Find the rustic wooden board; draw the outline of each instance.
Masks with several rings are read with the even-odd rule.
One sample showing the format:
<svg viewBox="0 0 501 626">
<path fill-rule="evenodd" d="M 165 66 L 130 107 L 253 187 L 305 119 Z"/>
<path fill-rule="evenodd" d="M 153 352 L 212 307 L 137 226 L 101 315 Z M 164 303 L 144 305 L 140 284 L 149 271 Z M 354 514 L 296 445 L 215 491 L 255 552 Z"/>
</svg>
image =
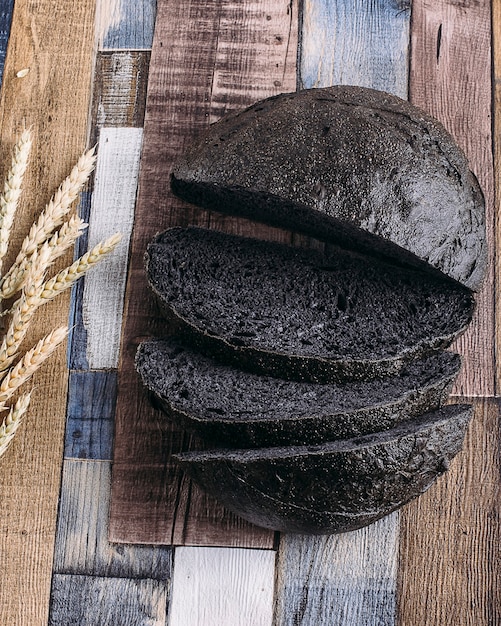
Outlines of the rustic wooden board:
<svg viewBox="0 0 501 626">
<path fill-rule="evenodd" d="M 353 626 L 369 624 L 391 626 L 395 623 L 396 591 L 396 559 L 399 535 L 399 513 L 397 512 L 382 521 L 360 531 L 345 534 L 341 537 L 286 536 L 281 539 L 278 567 L 277 612 L 277 624 L 311 626 L 322 624 Z M 306 87 L 318 87 L 336 83 L 357 84 L 386 90 L 406 99 L 408 80 L 408 53 L 410 12 L 408 3 L 389 0 L 377 3 L 364 3 L 354 0 L 306 0 L 303 11 L 300 58 L 301 62 L 300 84 Z M 342 557 L 334 558 L 339 553 Z"/>
<path fill-rule="evenodd" d="M 490 264 L 480 296 L 474 322 L 455 346 L 464 356 L 465 364 L 453 391 L 454 395 L 487 396 L 495 394 L 494 373 L 495 367 L 494 354 L 494 187 L 492 157 L 491 108 L 492 91 L 491 74 L 491 3 L 486 0 L 473 2 L 442 0 L 430 3 L 425 0 L 414 0 L 413 5 L 410 84 L 410 100 L 433 115 L 443 123 L 466 153 L 472 169 L 478 177 L 486 198 L 487 232 L 490 249 Z"/>
<path fill-rule="evenodd" d="M 272 624 L 275 552 L 267 550 L 250 550 L 226 548 L 188 547 L 175 548 L 174 560 L 175 564 L 169 615 L 169 626 L 267 626 Z"/>
<path fill-rule="evenodd" d="M 96 25 L 99 49 L 151 49 L 152 43 L 156 12 L 156 0 L 142 0 L 138 2 L 134 0 L 97 0 Z"/>
<path fill-rule="evenodd" d="M 425 494 L 402 510 L 401 523 L 402 534 L 399 569 L 399 626 L 434 626 L 438 624 L 460 624 L 464 626 L 488 626 L 501 623 L 501 586 L 500 532 L 501 498 L 500 479 L 501 467 L 499 455 L 500 441 L 499 425 L 501 404 L 499 399 L 474 399 L 475 415 L 467 436 L 466 449 L 453 462 L 450 470 Z"/>
<path fill-rule="evenodd" d="M 111 463 L 94 460 L 71 460 L 64 461 L 58 528 L 54 560 L 54 573 L 59 574 L 72 574 L 124 578 L 143 578 L 170 581 L 172 552 L 168 547 L 130 546 L 108 543 L 108 528 L 111 470 Z"/>
<path fill-rule="evenodd" d="M 492 6 L 493 66 L 493 90 L 494 124 L 493 128 L 494 136 L 494 155 L 495 209 L 495 234 L 496 250 L 500 250 L 501 240 L 501 134 L 501 0 L 493 0 Z M 501 396 L 501 307 L 496 303 L 495 308 L 496 318 L 495 339 L 496 385 L 496 395 Z M 501 267 L 498 253 L 495 257 L 495 292 L 499 298 L 501 291 Z"/>
<path fill-rule="evenodd" d="M 124 299 L 129 245 L 134 219 L 134 212 L 143 130 L 139 128 L 101 128 L 100 139 L 88 231 L 88 244 L 89 248 L 117 232 L 121 232 L 123 237 L 113 254 L 86 275 L 82 301 L 83 323 L 87 333 L 86 359 L 90 369 L 117 368 L 124 306 Z"/>
<path fill-rule="evenodd" d="M 1 84 L 6 54 L 12 19 L 14 0 L 4 0 L 0 9 L 0 86 Z"/>
<path fill-rule="evenodd" d="M 67 417 L 64 454 L 65 458 L 71 458 L 105 460 L 111 460 L 112 456 L 114 414 L 116 405 L 117 377 L 116 372 L 110 371 L 78 372 L 72 371 L 69 376 Z"/>
<path fill-rule="evenodd" d="M 119 377 L 110 531 L 113 541 L 123 541 L 184 544 L 203 544 L 272 546 L 273 535 L 239 522 L 188 482 L 169 461 L 169 455 L 189 443 L 188 438 L 168 428 L 166 421 L 152 410 L 133 369 L 133 359 L 138 340 L 157 331 L 157 311 L 145 285 L 143 255 L 147 243 L 158 230 L 176 224 L 197 223 L 252 233 L 248 223 L 201 212 L 174 199 L 169 192 L 169 172 L 173 160 L 199 129 L 231 108 L 242 107 L 269 95 L 294 89 L 297 40 L 297 6 L 287 1 L 273 2 L 269 0 L 234 2 L 220 0 L 210 4 L 196 0 L 173 3 L 163 0 L 159 3 L 150 69 L 141 172 L 126 299 L 126 316 Z M 259 227 L 255 232 L 272 233 L 269 229 Z"/>
<path fill-rule="evenodd" d="M 103 578 L 96 577 L 58 574 L 54 576 L 51 613 L 48 626 L 76 625 L 81 626 L 134 626 L 142 625 L 157 626 L 166 626 L 166 614 L 168 602 L 168 588 L 165 582 L 143 579 Z"/>
<path fill-rule="evenodd" d="M 334 536 L 298 537 L 286 535 L 281 538 L 278 558 L 275 621 L 276 626 L 316 625 L 343 626 L 351 625 L 376 626 L 391 626 L 395 623 L 396 611 L 395 584 L 397 569 L 398 543 L 398 527 L 392 514 L 372 525 L 354 532 Z"/>
<path fill-rule="evenodd" d="M 85 147 L 93 59 L 94 21 L 94 0 L 83 0 L 75 4 L 56 0 L 16 0 L 5 67 L 0 105 L 0 162 L 3 170 L 14 140 L 24 125 L 33 125 L 35 144 L 32 159 L 32 171 L 26 180 L 23 209 L 16 222 L 15 244 L 18 245 L 33 220 L 33 211 L 39 211 L 62 180 Z M 9 453 L 2 460 L 0 542 L 0 568 L 4 590 L 8 586 L 0 604 L 0 624 L 46 625 L 47 621 L 56 519 L 62 459 L 67 383 L 65 354 L 62 348 L 50 361 L 34 382 L 31 410 Z M 40 314 L 33 329 L 32 339 L 67 321 L 69 300 L 65 295 Z M 16 73 L 25 67 L 31 71 L 22 78 L 16 77 Z"/>
</svg>

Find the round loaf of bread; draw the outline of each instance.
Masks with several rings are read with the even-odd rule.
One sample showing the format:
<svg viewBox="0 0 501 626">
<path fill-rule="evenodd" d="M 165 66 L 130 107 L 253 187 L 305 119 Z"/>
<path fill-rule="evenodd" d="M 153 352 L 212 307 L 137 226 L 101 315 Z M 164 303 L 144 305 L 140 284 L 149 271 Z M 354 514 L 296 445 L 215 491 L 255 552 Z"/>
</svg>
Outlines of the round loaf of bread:
<svg viewBox="0 0 501 626">
<path fill-rule="evenodd" d="M 485 214 L 483 195 L 462 151 L 441 124 L 406 101 L 385 93 L 361 87 L 337 86 L 285 94 L 262 101 L 241 112 L 229 114 L 211 126 L 177 163 L 172 176 L 172 188 L 177 195 L 200 206 L 288 228 L 373 255 L 384 255 L 397 261 L 439 271 L 473 290 L 479 289 L 486 265 Z"/>
</svg>

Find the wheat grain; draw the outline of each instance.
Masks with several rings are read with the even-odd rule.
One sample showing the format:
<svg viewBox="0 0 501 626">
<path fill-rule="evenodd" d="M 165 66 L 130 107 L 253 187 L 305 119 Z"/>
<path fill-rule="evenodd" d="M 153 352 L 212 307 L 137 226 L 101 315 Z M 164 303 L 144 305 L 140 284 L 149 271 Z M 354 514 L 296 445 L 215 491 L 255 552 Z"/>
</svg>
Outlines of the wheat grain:
<svg viewBox="0 0 501 626">
<path fill-rule="evenodd" d="M 96 159 L 93 148 L 83 154 L 74 168 L 58 189 L 37 221 L 31 228 L 29 233 L 23 241 L 18 255 L 13 265 L 2 281 L 1 286 L 2 297 L 7 298 L 14 294 L 19 287 L 19 282 L 24 274 L 21 269 L 27 258 L 43 243 L 52 236 L 53 231 L 61 224 L 94 168 Z M 10 280 L 15 275 L 17 280 Z M 5 287 L 8 282 L 9 288 Z"/>
<path fill-rule="evenodd" d="M 4 258 L 7 252 L 10 234 L 14 217 L 18 204 L 21 193 L 22 182 L 27 166 L 32 143 L 31 132 L 26 129 L 14 147 L 11 168 L 7 173 L 2 194 L 0 196 L 0 275 Z"/>
<path fill-rule="evenodd" d="M 22 419 L 28 408 L 30 401 L 30 392 L 22 396 L 16 401 L 15 405 L 11 407 L 7 416 L 0 427 L 0 457 L 4 454 L 11 443 L 14 436 L 21 424 Z"/>
<path fill-rule="evenodd" d="M 0 404 L 6 402 L 15 392 L 41 365 L 67 337 L 68 331 L 68 327 L 60 327 L 50 333 L 39 341 L 33 348 L 29 350 L 15 366 L 10 369 L 4 377 L 0 385 Z"/>
<path fill-rule="evenodd" d="M 104 257 L 114 250 L 122 238 L 121 234 L 117 233 L 106 240 L 99 243 L 88 252 L 75 261 L 72 265 L 64 269 L 55 276 L 47 281 L 43 286 L 39 297 L 44 301 L 51 300 L 70 287 L 92 267 L 101 261 Z"/>
</svg>

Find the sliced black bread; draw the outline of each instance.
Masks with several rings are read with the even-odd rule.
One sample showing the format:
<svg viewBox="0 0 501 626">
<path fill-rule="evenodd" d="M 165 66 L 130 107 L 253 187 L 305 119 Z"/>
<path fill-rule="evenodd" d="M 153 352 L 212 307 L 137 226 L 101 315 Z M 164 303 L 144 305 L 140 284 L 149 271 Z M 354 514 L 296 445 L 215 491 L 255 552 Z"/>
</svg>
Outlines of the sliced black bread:
<svg viewBox="0 0 501 626">
<path fill-rule="evenodd" d="M 175 458 L 187 473 L 206 491 L 235 513 L 257 525 L 275 530 L 316 534 L 344 532 L 362 527 L 384 516 L 425 491 L 447 469 L 452 458 L 460 451 L 472 409 L 465 405 L 451 405 L 417 419 L 405 422 L 391 430 L 350 440 L 338 441 L 316 446 L 283 447 L 254 450 L 216 450 L 178 454 Z"/>
<path fill-rule="evenodd" d="M 341 384 L 320 384 L 289 381 L 247 373 L 239 369 L 223 365 L 184 346 L 174 339 L 146 341 L 139 346 L 136 358 L 136 367 L 146 388 L 151 391 L 158 404 L 179 427 L 195 433 L 207 444 L 240 448 L 311 444 L 337 440 L 390 429 L 400 422 L 438 408 L 443 402 L 460 367 L 461 361 L 458 355 L 446 352 L 408 364 L 399 375 L 379 380 Z"/>
<path fill-rule="evenodd" d="M 472 316 L 474 301 L 471 291 L 455 283 L 410 270 L 399 269 L 340 250 L 328 254 L 196 228 L 175 228 L 158 235 L 148 247 L 146 257 L 148 281 L 168 320 L 167 328 L 173 323 L 188 343 L 205 353 L 244 369 L 281 378 L 325 382 L 369 379 L 398 373 L 406 363 L 448 346 L 466 327 Z"/>
<path fill-rule="evenodd" d="M 404 262 L 434 268 L 474 290 L 479 287 L 486 266 L 485 215 L 483 195 L 476 179 L 469 169 L 465 156 L 441 124 L 409 103 L 389 94 L 361 87 L 338 86 L 279 95 L 257 103 L 244 111 L 230 114 L 211 126 L 177 163 L 172 174 L 172 190 L 184 199 L 204 207 L 285 227 L 371 254 L 384 254 Z"/>
</svg>

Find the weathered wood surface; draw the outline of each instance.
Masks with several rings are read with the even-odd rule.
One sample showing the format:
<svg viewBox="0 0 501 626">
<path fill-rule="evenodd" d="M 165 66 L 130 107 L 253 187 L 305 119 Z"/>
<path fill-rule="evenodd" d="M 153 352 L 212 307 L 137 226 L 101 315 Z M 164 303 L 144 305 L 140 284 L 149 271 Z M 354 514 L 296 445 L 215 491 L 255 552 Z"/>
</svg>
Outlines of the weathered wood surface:
<svg viewBox="0 0 501 626">
<path fill-rule="evenodd" d="M 412 11 L 412 48 L 409 93 L 410 100 L 440 120 L 464 150 L 483 189 L 486 201 L 487 233 L 490 250 L 490 264 L 478 302 L 478 307 L 472 324 L 455 346 L 464 357 L 465 362 L 453 393 L 457 395 L 488 396 L 495 394 L 494 329 L 494 190 L 492 157 L 491 108 L 492 93 L 491 74 L 491 3 L 486 0 L 474 2 L 454 2 L 443 0 L 431 3 L 424 0 L 414 0 Z"/>
<path fill-rule="evenodd" d="M 501 587 L 499 583 L 501 570 L 500 543 L 501 492 L 500 487 L 500 399 L 474 399 L 475 415 L 469 430 L 466 448 L 453 462 L 449 471 L 425 494 L 403 509 L 401 517 L 402 536 L 400 544 L 398 608 L 399 612 L 398 626 L 450 624 L 465 626 L 493 626 L 501 623 Z"/>
<path fill-rule="evenodd" d="M 1 85 L 6 54 L 12 19 L 14 0 L 3 0 L 2 5 L 0 8 L 0 83 Z"/>
<path fill-rule="evenodd" d="M 129 50 L 146 49 L 151 49 L 156 15 L 156 0 L 97 0 L 96 19 L 96 28 L 98 36 L 98 44 L 100 49 L 125 49 Z"/>
<path fill-rule="evenodd" d="M 180 547 L 175 549 L 174 561 L 175 565 L 169 614 L 169 626 L 267 626 L 272 624 L 275 553 L 269 550 L 254 550 L 223 548 L 206 548 Z"/>
<path fill-rule="evenodd" d="M 495 204 L 495 221 L 494 225 L 495 231 L 495 249 L 499 251 L 501 244 L 501 0 L 493 0 L 492 12 L 493 54 L 493 128 L 494 174 L 495 194 L 494 198 Z M 496 387 L 496 396 L 501 396 L 501 309 L 497 300 L 501 291 L 501 266 L 499 258 L 499 254 L 495 254 L 495 312 L 496 316 L 495 339 Z"/>
<path fill-rule="evenodd" d="M 94 0 L 83 0 L 75 4 L 61 1 L 16 0 L 3 80 L 0 107 L 0 162 L 4 171 L 14 141 L 24 124 L 33 126 L 35 144 L 31 161 L 31 171 L 26 180 L 23 206 L 16 223 L 14 243 L 17 247 L 33 220 L 34 212 L 41 210 L 86 146 L 86 131 L 90 98 L 94 29 Z M 64 349 L 59 349 L 33 382 L 32 407 L 8 454 L 2 458 L 0 537 L 0 564 L 2 595 L 0 605 L 0 624 L 45 625 L 47 621 L 56 520 L 62 462 L 67 383 L 67 371 Z M 30 340 L 46 334 L 48 330 L 68 322 L 68 295 L 61 297 L 37 317 Z M 24 68 L 31 70 L 22 79 L 15 75 Z"/>
<path fill-rule="evenodd" d="M 295 63 L 297 44 L 297 6 L 287 1 L 231 2 L 204 3 L 196 0 L 174 3 L 165 0 L 158 3 L 158 13 L 150 67 L 142 162 L 126 300 L 126 314 L 119 376 L 111 518 L 111 538 L 116 541 L 169 542 L 176 544 L 212 544 L 272 547 L 273 535 L 238 521 L 187 481 L 169 461 L 170 454 L 189 444 L 189 438 L 168 427 L 166 420 L 152 410 L 133 369 L 134 352 L 140 339 L 158 332 L 157 312 L 144 280 L 143 255 L 147 243 L 157 231 L 175 224 L 197 223 L 251 232 L 247 223 L 207 214 L 175 200 L 170 193 L 168 172 L 174 159 L 196 132 L 231 108 L 242 107 L 266 96 L 295 88 Z M 260 232 L 272 232 L 261 226 Z"/>
<path fill-rule="evenodd" d="M 52 626 L 74 625 L 83 626 L 166 626 L 166 615 L 168 599 L 168 588 L 166 582 L 146 579 L 103 578 L 90 576 L 56 574 L 54 577 L 51 615 L 48 624 Z"/>
</svg>

